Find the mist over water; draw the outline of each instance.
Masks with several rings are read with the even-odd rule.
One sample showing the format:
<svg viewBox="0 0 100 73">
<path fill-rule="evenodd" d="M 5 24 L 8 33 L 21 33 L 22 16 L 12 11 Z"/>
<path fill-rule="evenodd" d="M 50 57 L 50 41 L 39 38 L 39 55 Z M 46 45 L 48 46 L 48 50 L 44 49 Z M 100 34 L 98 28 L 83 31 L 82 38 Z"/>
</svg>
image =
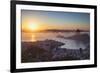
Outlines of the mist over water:
<svg viewBox="0 0 100 73">
<path fill-rule="evenodd" d="M 24 33 L 23 31 L 22 36 L 22 41 L 25 42 L 30 42 L 43 41 L 47 39 L 52 40 L 53 40 L 64 43 L 65 44 L 61 46 L 61 48 L 72 49 L 79 49 L 80 48 L 85 49 L 89 43 L 88 44 L 84 44 L 84 43 L 79 41 L 70 39 L 66 39 L 58 37 L 59 36 L 70 37 L 76 34 L 75 32 L 57 32 L 59 33 L 55 32 L 44 32 L 30 33 L 25 33 L 27 32 Z M 79 34 L 88 34 L 90 36 L 89 32 L 82 32 Z"/>
</svg>

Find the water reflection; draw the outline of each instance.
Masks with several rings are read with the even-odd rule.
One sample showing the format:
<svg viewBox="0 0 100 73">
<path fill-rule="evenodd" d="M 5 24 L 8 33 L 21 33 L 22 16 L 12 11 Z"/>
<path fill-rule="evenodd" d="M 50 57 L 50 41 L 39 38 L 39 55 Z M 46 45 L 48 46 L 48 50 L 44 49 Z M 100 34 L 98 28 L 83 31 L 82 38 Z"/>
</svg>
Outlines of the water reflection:
<svg viewBox="0 0 100 73">
<path fill-rule="evenodd" d="M 36 40 L 36 38 L 34 34 L 32 34 L 31 39 L 32 42 L 35 42 Z"/>
<path fill-rule="evenodd" d="M 66 45 L 62 45 L 61 48 L 72 49 L 77 49 L 81 48 L 85 49 L 87 45 L 79 41 L 70 39 L 65 39 L 57 37 L 57 36 L 61 35 L 59 36 L 69 37 L 75 35 L 75 33 L 73 32 L 67 32 L 69 33 L 65 32 L 67 33 L 61 33 L 63 32 L 55 33 L 49 32 L 47 33 L 22 33 L 22 41 L 28 42 L 31 41 L 33 42 L 38 41 L 42 41 L 47 39 L 54 40 L 64 43 Z M 86 34 L 90 35 L 89 34 L 89 33 L 86 32 Z M 84 34 L 85 32 L 84 33 L 82 32 L 81 34 Z"/>
</svg>

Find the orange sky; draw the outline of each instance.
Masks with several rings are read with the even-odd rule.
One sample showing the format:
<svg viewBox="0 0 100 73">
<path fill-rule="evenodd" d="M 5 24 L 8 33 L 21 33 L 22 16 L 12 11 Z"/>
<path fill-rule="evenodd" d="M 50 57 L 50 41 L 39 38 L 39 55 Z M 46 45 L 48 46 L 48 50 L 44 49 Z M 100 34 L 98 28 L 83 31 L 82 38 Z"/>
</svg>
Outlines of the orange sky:
<svg viewBox="0 0 100 73">
<path fill-rule="evenodd" d="M 72 30 L 79 29 L 85 30 L 89 30 L 90 28 L 90 26 L 89 23 L 90 25 L 89 18 L 90 20 L 89 15 L 88 13 L 77 13 L 71 12 L 73 13 L 69 12 L 68 13 L 66 12 L 67 13 L 61 12 L 56 12 L 42 11 L 36 11 L 32 10 L 34 11 L 28 10 L 22 10 L 22 30 L 27 31 L 35 31 L 49 29 L 59 29 L 70 30 L 68 29 Z"/>
</svg>

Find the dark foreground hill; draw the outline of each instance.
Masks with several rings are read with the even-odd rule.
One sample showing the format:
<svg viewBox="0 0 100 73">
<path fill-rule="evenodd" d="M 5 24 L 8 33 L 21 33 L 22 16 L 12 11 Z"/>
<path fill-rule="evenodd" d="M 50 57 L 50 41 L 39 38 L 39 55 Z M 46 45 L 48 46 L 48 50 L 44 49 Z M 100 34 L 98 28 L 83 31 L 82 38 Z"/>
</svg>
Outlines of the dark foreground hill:
<svg viewBox="0 0 100 73">
<path fill-rule="evenodd" d="M 51 40 L 46 39 L 48 40 L 33 42 L 22 42 L 22 50 L 21 54 L 22 52 L 21 57 L 21 61 L 22 63 L 33 62 L 38 62 L 53 61 L 60 61 L 67 60 L 65 61 L 70 60 L 80 60 L 89 59 L 90 57 L 90 49 L 89 45 L 84 49 L 79 48 L 81 49 L 71 49 L 61 48 L 59 47 L 65 44 L 57 41 Z"/>
</svg>

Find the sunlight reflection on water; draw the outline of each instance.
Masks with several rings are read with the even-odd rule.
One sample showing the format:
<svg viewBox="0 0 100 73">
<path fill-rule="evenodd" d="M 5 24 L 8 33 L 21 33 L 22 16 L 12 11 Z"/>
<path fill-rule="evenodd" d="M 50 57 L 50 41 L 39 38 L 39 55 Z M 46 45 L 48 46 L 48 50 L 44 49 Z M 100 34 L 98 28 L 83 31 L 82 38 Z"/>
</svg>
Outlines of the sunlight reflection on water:
<svg viewBox="0 0 100 73">
<path fill-rule="evenodd" d="M 59 33 L 61 32 L 57 33 L 53 33 L 49 32 L 51 33 L 23 33 L 22 36 L 22 41 L 29 42 L 29 41 L 33 42 L 38 41 L 42 41 L 48 39 L 52 40 L 56 40 L 56 41 L 64 43 L 66 45 L 62 45 L 61 48 L 72 49 L 76 49 L 83 48 L 83 50 L 86 46 L 86 44 L 84 44 L 81 42 L 80 42 L 73 40 L 60 38 L 56 37 L 60 35 L 61 36 L 69 37 L 73 35 L 74 35 L 76 34 L 72 32 L 68 33 Z M 86 32 L 88 35 L 90 34 Z"/>
</svg>

